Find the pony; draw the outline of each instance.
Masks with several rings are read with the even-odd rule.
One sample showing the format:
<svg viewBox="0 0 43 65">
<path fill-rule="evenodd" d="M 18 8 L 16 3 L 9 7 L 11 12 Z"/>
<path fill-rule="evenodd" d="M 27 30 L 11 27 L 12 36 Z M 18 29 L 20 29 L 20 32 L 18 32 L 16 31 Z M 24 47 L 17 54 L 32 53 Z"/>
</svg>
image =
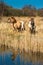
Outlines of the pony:
<svg viewBox="0 0 43 65">
<path fill-rule="evenodd" d="M 32 17 L 31 20 L 30 19 L 28 25 L 31 35 L 32 33 L 35 34 L 35 30 L 36 26 L 35 27 L 34 19 Z"/>
<path fill-rule="evenodd" d="M 11 23 L 12 23 L 14 30 L 22 31 L 25 30 L 25 25 L 24 21 L 17 21 L 13 16 L 9 18 L 8 17 L 8 22 Z"/>
<path fill-rule="evenodd" d="M 16 30 L 20 31 L 21 27 L 21 23 L 20 22 L 16 22 L 18 21 L 12 16 L 13 17 L 8 18 L 8 23 L 12 23 L 12 25 L 14 29 L 15 30 Z"/>
</svg>

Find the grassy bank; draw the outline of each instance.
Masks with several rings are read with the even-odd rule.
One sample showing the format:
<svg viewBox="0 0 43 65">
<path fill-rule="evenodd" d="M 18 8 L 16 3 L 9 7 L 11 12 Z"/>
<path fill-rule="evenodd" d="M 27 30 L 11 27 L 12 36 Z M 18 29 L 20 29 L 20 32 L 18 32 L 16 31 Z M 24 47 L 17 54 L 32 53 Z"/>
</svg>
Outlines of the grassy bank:
<svg viewBox="0 0 43 65">
<path fill-rule="evenodd" d="M 13 47 L 14 49 L 18 49 L 19 48 L 21 50 L 25 49 L 26 52 L 28 52 L 28 50 L 32 50 L 34 52 L 38 51 L 43 52 L 43 19 L 42 21 L 43 18 L 41 17 L 35 17 L 35 21 L 38 31 L 35 35 L 35 36 L 30 34 L 30 33 L 28 29 L 28 24 L 27 26 L 29 19 L 29 17 L 14 17 L 18 20 L 17 21 L 23 20 L 27 23 L 25 24 L 26 30 L 22 32 L 20 32 L 14 31 L 14 30 L 11 23 L 7 23 L 7 21 L 8 17 L 3 17 L 0 23 L 0 45 L 3 44 L 10 46 L 8 47 Z"/>
</svg>

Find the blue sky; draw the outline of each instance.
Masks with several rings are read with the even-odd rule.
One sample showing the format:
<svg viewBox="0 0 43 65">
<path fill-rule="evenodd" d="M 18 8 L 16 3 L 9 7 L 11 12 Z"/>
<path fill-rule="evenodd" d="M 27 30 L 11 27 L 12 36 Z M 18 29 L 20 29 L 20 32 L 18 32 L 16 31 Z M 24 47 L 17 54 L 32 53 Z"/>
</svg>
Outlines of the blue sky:
<svg viewBox="0 0 43 65">
<path fill-rule="evenodd" d="M 23 6 L 28 5 L 32 5 L 36 7 L 37 8 L 43 8 L 43 0 L 4 0 L 6 3 L 7 4 L 15 8 L 21 9 Z"/>
</svg>

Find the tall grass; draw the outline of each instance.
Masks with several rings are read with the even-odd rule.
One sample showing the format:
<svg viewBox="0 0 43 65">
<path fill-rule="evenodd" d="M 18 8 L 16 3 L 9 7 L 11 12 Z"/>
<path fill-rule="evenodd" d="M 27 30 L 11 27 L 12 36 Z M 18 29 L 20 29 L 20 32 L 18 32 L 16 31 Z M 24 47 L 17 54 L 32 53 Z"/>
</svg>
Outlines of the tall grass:
<svg viewBox="0 0 43 65">
<path fill-rule="evenodd" d="M 40 51 L 43 52 L 43 34 L 42 32 L 43 28 L 39 33 L 39 29 L 37 34 L 36 32 L 36 34 L 35 37 L 33 34 L 30 38 L 30 35 L 27 24 L 28 24 L 26 21 L 26 27 L 25 25 L 26 29 L 26 30 L 22 32 L 18 32 L 13 30 L 12 24 L 4 22 L 6 20 L 2 20 L 2 22 L 0 24 L 0 45 L 3 44 L 10 46 L 8 47 L 13 47 L 14 49 L 18 49 L 19 48 L 21 50 L 25 49 L 26 51 L 31 50 L 35 52 L 35 51 L 39 51 L 39 47 L 40 49 Z M 43 24 L 40 23 L 43 21 L 39 22 L 38 23 L 39 19 L 40 18 L 35 18 L 35 22 L 38 27 Z M 19 21 L 20 18 L 15 18 Z M 28 17 L 26 17 L 26 18 L 28 22 Z M 24 18 L 21 18 L 25 20 L 25 16 Z M 37 50 L 37 46 L 38 44 L 38 48 Z M 6 19 L 5 17 L 4 19 Z M 30 39 L 31 39 L 31 40 L 30 41 Z M 31 46 L 31 47 L 30 48 L 30 46 Z"/>
</svg>

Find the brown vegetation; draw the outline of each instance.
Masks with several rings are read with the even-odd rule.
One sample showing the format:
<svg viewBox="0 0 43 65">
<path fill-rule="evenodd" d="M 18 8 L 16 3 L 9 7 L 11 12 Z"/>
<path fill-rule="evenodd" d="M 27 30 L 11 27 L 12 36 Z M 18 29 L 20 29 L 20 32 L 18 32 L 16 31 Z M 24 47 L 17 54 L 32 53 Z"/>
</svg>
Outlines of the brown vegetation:
<svg viewBox="0 0 43 65">
<path fill-rule="evenodd" d="M 36 28 L 37 26 L 37 32 L 34 37 L 34 35 L 31 36 L 28 28 L 28 22 L 30 18 L 28 17 L 15 17 L 17 21 L 23 20 L 24 19 L 26 21 L 25 26 L 26 30 L 22 32 L 20 32 L 14 31 L 14 30 L 11 23 L 7 23 L 7 21 L 8 17 L 3 17 L 0 24 L 0 45 L 3 44 L 8 45 L 6 46 L 12 47 L 16 49 L 20 48 L 18 49 L 23 50 L 24 48 L 27 53 L 29 51 L 27 50 L 32 50 L 34 52 L 38 51 L 43 52 L 43 19 L 42 21 L 43 17 L 34 17 Z"/>
</svg>

